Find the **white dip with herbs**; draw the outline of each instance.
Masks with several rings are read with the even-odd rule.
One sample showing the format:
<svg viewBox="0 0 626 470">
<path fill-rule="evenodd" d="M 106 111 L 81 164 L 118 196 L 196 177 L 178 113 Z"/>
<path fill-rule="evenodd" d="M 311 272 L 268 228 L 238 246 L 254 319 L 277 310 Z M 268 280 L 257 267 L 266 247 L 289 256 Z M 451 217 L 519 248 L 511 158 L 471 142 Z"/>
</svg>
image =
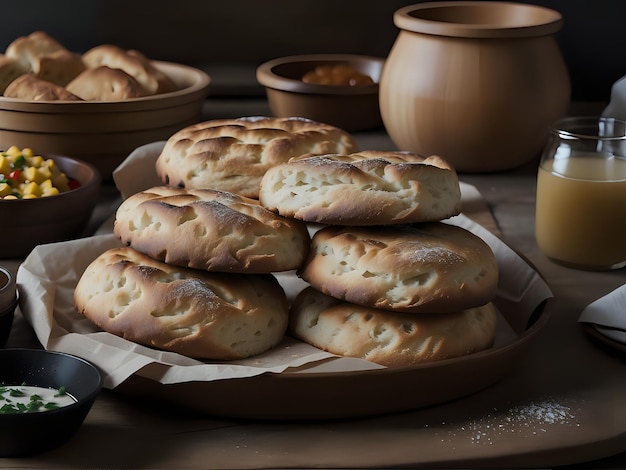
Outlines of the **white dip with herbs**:
<svg viewBox="0 0 626 470">
<path fill-rule="evenodd" d="M 78 402 L 73 396 L 67 393 L 63 387 L 59 389 L 22 385 L 0 385 L 0 414 L 13 414 L 48 411 L 72 404 Z"/>
</svg>

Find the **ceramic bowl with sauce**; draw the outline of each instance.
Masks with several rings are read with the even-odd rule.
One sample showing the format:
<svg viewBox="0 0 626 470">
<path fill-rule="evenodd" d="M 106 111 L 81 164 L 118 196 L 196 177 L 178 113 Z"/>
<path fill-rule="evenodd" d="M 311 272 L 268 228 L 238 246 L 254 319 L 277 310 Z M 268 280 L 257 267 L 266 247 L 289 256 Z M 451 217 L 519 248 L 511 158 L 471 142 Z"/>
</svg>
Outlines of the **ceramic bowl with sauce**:
<svg viewBox="0 0 626 470">
<path fill-rule="evenodd" d="M 0 457 L 15 457 L 39 454 L 62 445 L 72 438 L 78 431 L 102 387 L 102 375 L 94 365 L 78 357 L 68 354 L 36 349 L 2 349 L 0 353 L 0 412 Z M 40 400 L 32 398 L 34 393 L 39 394 Z"/>
<path fill-rule="evenodd" d="M 271 112 L 278 117 L 303 117 L 339 127 L 347 131 L 354 131 L 372 129 L 382 125 L 378 101 L 378 84 L 384 63 L 384 59 L 370 56 L 343 54 L 315 54 L 279 58 L 266 62 L 258 67 L 256 73 L 257 81 L 265 87 Z M 341 81 L 337 84 L 331 80 L 327 83 L 305 81 L 305 76 L 320 67 L 330 70 L 336 70 L 339 66 L 343 71 L 342 76 L 351 75 L 359 78 L 355 81 Z M 370 80 L 359 80 L 367 76 Z"/>
<path fill-rule="evenodd" d="M 47 159 L 53 159 L 57 165 L 68 177 L 77 183 L 77 187 L 54 196 L 12 200 L 0 199 L 0 213 L 3 219 L 3 225 L 0 231 L 0 258 L 17 258 L 26 256 L 36 245 L 58 241 L 62 241 L 77 237 L 88 223 L 97 201 L 101 185 L 101 174 L 96 167 L 84 161 L 72 157 L 57 155 L 42 155 Z"/>
</svg>

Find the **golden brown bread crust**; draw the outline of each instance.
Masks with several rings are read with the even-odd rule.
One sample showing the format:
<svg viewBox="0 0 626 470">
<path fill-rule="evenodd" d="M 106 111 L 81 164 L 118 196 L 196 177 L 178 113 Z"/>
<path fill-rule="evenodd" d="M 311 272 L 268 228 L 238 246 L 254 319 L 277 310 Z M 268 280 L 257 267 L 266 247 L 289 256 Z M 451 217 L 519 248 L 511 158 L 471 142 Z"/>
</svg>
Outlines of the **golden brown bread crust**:
<svg viewBox="0 0 626 470">
<path fill-rule="evenodd" d="M 325 294 L 353 303 L 372 307 L 409 313 L 427 312 L 431 313 L 457 311 L 486 304 L 496 296 L 498 277 L 498 267 L 494 253 L 483 240 L 463 228 L 443 223 L 430 223 L 411 226 L 352 227 L 330 226 L 321 229 L 313 236 L 308 257 L 299 273 L 300 277 Z"/>
<path fill-rule="evenodd" d="M 317 154 L 353 152 L 357 150 L 357 144 L 348 133 L 336 127 L 300 118 L 247 117 L 247 118 L 213 120 L 193 125 L 181 130 L 169 138 L 156 163 L 156 170 L 164 184 L 179 187 L 222 190 L 257 199 L 261 179 L 269 168 L 287 161 L 292 157 L 310 153 Z"/>
<path fill-rule="evenodd" d="M 134 78 L 122 70 L 99 65 L 99 67 L 87 69 L 81 73 L 69 83 L 67 84 L 66 89 L 82 99 L 88 101 L 119 101 L 146 96 L 147 92 Z"/>
<path fill-rule="evenodd" d="M 63 87 L 44 80 L 39 79 L 31 73 L 27 73 L 20 76 L 11 82 L 4 91 L 4 97 L 12 98 L 35 101 L 80 101 L 81 99 Z"/>
<path fill-rule="evenodd" d="M 259 205 L 258 201 L 229 193 L 210 190 L 191 190 L 163 186 L 152 188 L 134 195 L 125 200 L 117 210 L 114 231 L 121 241 L 150 256 L 170 264 L 212 271 L 262 273 L 294 270 L 300 267 L 308 251 L 310 240 L 306 225 L 300 221 L 284 218 L 269 211 Z"/>
<path fill-rule="evenodd" d="M 138 51 L 134 50 L 125 50 L 117 46 L 109 44 L 95 46 L 95 47 L 87 51 L 82 55 L 82 59 L 88 68 L 96 68 L 102 66 L 123 70 L 126 73 L 134 78 L 146 90 L 146 94 L 152 95 L 174 91 L 178 88 L 173 81 L 165 74 L 156 68 L 149 59 Z"/>
<path fill-rule="evenodd" d="M 56 40 L 43 31 L 35 31 L 29 35 L 20 37 L 15 40 L 6 48 L 6 56 L 16 60 L 25 71 L 32 73 L 38 78 L 60 86 L 64 86 L 86 68 L 81 56 L 68 50 Z"/>
<path fill-rule="evenodd" d="M 284 216 L 310 222 L 344 225 L 377 225 L 437 221 L 456 215 L 460 212 L 461 197 L 458 176 L 449 164 L 439 157 L 433 156 L 426 158 L 407 152 L 362 151 L 354 154 L 303 156 L 269 168 L 261 182 L 259 197 L 262 205 Z"/>
<path fill-rule="evenodd" d="M 23 74 L 28 73 L 28 69 L 24 67 L 17 61 L 13 59 L 8 57 L 4 54 L 0 54 L 0 93 L 3 94 L 9 84 L 17 78 Z"/>
<path fill-rule="evenodd" d="M 125 247 L 108 250 L 95 259 L 82 274 L 75 289 L 74 300 L 78 311 L 105 331 L 140 344 L 201 359 L 224 360 L 238 359 L 262 353 L 278 344 L 283 338 L 288 319 L 288 307 L 285 293 L 272 275 L 210 273 L 171 266 L 152 259 L 130 248 Z"/>
<path fill-rule="evenodd" d="M 361 358 L 389 367 L 405 367 L 463 356 L 492 347 L 495 337 L 497 313 L 491 302 L 486 305 L 462 311 L 440 314 L 405 314 L 345 303 L 309 287 L 303 290 L 296 298 L 290 312 L 289 329 L 290 334 L 314 346 L 337 355 Z"/>
<path fill-rule="evenodd" d="M 34 59 L 40 57 L 49 55 L 57 52 L 66 50 L 64 46 L 55 39 L 43 31 L 36 31 L 26 36 L 21 36 L 12 41 L 6 48 L 6 55 L 20 62 L 26 67 L 30 67 Z"/>
<path fill-rule="evenodd" d="M 38 58 L 32 65 L 32 72 L 39 78 L 61 86 L 65 86 L 73 79 L 86 69 L 84 64 L 81 59 L 80 55 L 66 50 L 61 50 Z"/>
</svg>

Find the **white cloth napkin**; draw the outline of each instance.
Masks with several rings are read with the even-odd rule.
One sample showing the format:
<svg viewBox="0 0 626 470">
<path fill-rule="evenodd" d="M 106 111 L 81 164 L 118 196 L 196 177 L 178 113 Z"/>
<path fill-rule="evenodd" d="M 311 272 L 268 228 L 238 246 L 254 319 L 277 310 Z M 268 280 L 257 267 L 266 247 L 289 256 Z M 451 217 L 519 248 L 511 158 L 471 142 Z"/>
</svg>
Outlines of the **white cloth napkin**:
<svg viewBox="0 0 626 470">
<path fill-rule="evenodd" d="M 615 118 L 621 120 L 626 121 L 626 75 L 612 85 L 610 101 L 608 105 L 603 112 L 602 116 Z"/>
<path fill-rule="evenodd" d="M 616 341 L 626 344 L 626 284 L 625 284 L 588 305 L 579 317 L 579 322 L 589 323 L 594 325 L 599 332 Z"/>
</svg>

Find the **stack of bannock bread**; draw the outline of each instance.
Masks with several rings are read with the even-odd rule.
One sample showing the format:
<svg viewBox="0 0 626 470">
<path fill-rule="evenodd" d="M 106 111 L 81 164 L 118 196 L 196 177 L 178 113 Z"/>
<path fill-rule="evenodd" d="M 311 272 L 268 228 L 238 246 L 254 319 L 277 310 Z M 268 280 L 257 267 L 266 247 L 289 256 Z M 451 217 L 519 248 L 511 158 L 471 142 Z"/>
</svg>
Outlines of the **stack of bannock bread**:
<svg viewBox="0 0 626 470">
<path fill-rule="evenodd" d="M 460 188 L 455 170 L 438 156 L 425 158 L 406 152 L 360 151 L 350 135 L 336 127 L 300 118 L 253 117 L 207 121 L 183 129 L 168 139 L 154 169 L 164 183 L 126 198 L 116 213 L 114 231 L 124 246 L 107 251 L 94 260 L 80 278 L 74 293 L 76 307 L 83 315 L 108 332 L 148 346 L 206 360 L 230 360 L 257 355 L 276 346 L 286 334 L 337 355 L 359 357 L 393 368 L 466 355 L 492 346 L 495 335 L 496 313 L 491 301 L 495 295 L 498 273 L 495 255 L 484 241 L 462 228 L 441 221 L 460 213 Z M 291 303 L 273 273 L 291 271 L 309 284 Z"/>
<path fill-rule="evenodd" d="M 116 101 L 137 98 L 175 91 L 178 87 L 173 80 L 155 66 L 154 62 L 137 50 L 126 50 L 114 45 L 106 44 L 96 46 L 81 54 L 70 51 L 54 38 L 42 31 L 36 31 L 27 36 L 18 37 L 7 48 L 4 54 L 0 54 L 0 91 L 4 97 L 26 100 L 39 101 Z"/>
</svg>

